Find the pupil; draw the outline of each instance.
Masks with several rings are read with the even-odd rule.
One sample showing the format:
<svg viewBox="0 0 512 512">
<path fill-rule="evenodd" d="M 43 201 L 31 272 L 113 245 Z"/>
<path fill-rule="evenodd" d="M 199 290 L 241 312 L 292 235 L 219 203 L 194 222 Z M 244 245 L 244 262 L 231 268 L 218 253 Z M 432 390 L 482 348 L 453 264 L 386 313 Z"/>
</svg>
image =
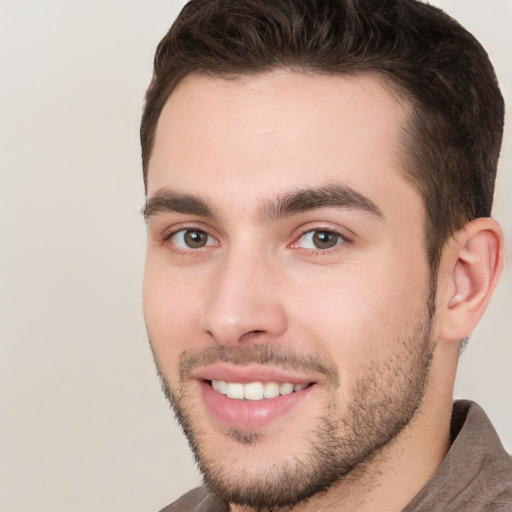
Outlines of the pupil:
<svg viewBox="0 0 512 512">
<path fill-rule="evenodd" d="M 185 241 L 188 246 L 192 248 L 196 248 L 203 247 L 206 242 L 206 234 L 200 231 L 194 230 L 190 230 L 185 233 Z"/>
<path fill-rule="evenodd" d="M 337 235 L 333 233 L 325 231 L 319 231 L 314 234 L 313 240 L 316 247 L 323 249 L 330 248 L 335 246 L 337 242 Z"/>
</svg>

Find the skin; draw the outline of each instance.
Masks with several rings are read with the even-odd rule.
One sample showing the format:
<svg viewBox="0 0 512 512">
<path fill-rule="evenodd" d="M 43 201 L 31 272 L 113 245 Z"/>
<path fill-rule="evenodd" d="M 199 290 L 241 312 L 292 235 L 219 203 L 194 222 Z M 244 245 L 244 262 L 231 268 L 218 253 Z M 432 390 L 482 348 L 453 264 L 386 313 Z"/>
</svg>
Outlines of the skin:
<svg viewBox="0 0 512 512">
<path fill-rule="evenodd" d="M 183 80 L 172 94 L 159 119 L 148 175 L 148 240 L 144 287 L 144 310 L 151 346 L 160 372 L 204 472 L 210 469 L 209 484 L 232 502 L 232 510 L 246 510 L 239 495 L 259 494 L 268 487 L 282 494 L 292 483 L 311 480 L 305 469 L 316 463 L 311 455 L 323 441 L 339 463 L 338 476 L 324 485 L 326 491 L 295 496 L 296 510 L 401 510 L 430 478 L 449 448 L 449 422 L 458 344 L 482 314 L 500 268 L 500 235 L 496 225 L 477 222 L 447 244 L 440 270 L 437 295 L 433 299 L 424 241 L 424 211 L 420 196 L 405 177 L 400 158 L 400 134 L 409 110 L 381 79 L 370 74 L 353 77 L 314 76 L 281 70 L 266 74 L 229 80 L 190 76 Z M 230 427 L 213 415 L 202 397 L 204 369 L 216 364 L 242 372 L 273 371 L 314 383 L 292 407 L 260 427 Z M 283 207 L 284 199 L 306 188 L 324 194 L 333 187 L 353 192 L 367 204 L 338 197 L 315 208 Z M 205 245 L 186 246 L 186 229 L 201 231 Z M 334 246 L 319 249 L 311 235 L 327 231 Z M 490 270 L 485 274 L 461 256 L 462 247 Z M 326 424 L 334 425 L 328 437 L 321 440 Z M 316 370 L 308 361 L 320 362 L 325 371 Z M 264 508 L 255 497 L 248 505 Z M 320 458 L 317 466 L 333 465 Z"/>
</svg>

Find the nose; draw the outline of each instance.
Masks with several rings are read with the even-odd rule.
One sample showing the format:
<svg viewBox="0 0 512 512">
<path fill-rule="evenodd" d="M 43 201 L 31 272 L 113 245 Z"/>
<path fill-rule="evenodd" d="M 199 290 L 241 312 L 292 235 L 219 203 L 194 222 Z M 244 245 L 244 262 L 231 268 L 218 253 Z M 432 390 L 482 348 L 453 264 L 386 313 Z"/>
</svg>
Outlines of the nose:
<svg viewBox="0 0 512 512">
<path fill-rule="evenodd" d="M 202 329 L 220 344 L 234 348 L 243 344 L 270 341 L 280 336 L 286 330 L 287 322 L 283 301 L 283 296 L 279 289 L 279 272 L 271 262 L 261 257 L 232 253 L 225 257 L 215 270 L 202 318 Z"/>
</svg>

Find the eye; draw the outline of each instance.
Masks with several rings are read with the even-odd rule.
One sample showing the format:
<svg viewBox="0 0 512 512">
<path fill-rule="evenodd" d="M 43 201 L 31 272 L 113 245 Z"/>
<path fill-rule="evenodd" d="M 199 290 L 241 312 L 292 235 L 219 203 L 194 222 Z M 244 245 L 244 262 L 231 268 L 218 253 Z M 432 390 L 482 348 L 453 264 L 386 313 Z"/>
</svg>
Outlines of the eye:
<svg viewBox="0 0 512 512">
<path fill-rule="evenodd" d="M 216 245 L 217 243 L 215 239 L 203 231 L 195 229 L 182 229 L 172 234 L 168 238 L 169 241 L 179 249 L 199 249 L 208 246 Z"/>
<path fill-rule="evenodd" d="M 296 247 L 300 247 L 305 249 L 324 250 L 330 249 L 346 241 L 339 233 L 328 230 L 312 230 L 303 234 L 294 245 Z"/>
</svg>

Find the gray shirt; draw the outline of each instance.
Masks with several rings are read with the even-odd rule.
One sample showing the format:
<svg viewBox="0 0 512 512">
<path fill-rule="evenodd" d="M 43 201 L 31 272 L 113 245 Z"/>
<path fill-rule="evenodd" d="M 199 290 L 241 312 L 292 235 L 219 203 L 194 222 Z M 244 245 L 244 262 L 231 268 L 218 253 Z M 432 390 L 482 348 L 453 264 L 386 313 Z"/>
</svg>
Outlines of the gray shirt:
<svg viewBox="0 0 512 512">
<path fill-rule="evenodd" d="M 504 449 L 490 421 L 482 409 L 476 404 L 466 399 L 454 402 L 452 413 L 451 430 L 452 446 L 431 480 L 401 512 L 512 512 L 512 458 Z M 161 512 L 226 512 L 230 507 L 221 502 L 202 486 L 187 493 L 175 502 L 161 510 Z"/>
</svg>

